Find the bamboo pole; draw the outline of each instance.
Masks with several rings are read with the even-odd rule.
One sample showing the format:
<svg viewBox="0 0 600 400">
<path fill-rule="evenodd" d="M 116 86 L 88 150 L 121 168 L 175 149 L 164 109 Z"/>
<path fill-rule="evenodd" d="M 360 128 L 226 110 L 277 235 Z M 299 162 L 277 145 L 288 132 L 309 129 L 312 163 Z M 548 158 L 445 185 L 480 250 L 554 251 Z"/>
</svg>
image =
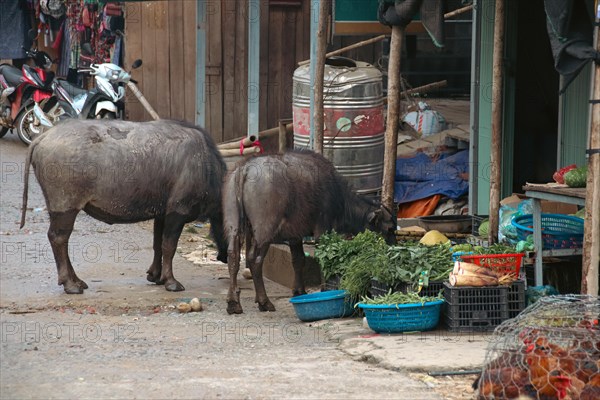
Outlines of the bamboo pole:
<svg viewBox="0 0 600 400">
<path fill-rule="evenodd" d="M 491 166 L 490 187 L 489 224 L 489 231 L 488 238 L 491 243 L 496 243 L 498 237 L 499 217 L 499 209 L 501 185 L 502 141 L 503 87 L 503 63 L 504 41 L 504 0 L 496 0 L 495 7 L 495 13 L 493 59 L 492 103 L 492 137 L 490 162 Z"/>
<path fill-rule="evenodd" d="M 260 148 L 258 147 L 247 147 L 249 148 L 244 148 L 241 152 L 240 149 L 219 149 L 221 156 L 225 157 L 234 156 L 246 155 L 258 153 L 260 152 Z"/>
<path fill-rule="evenodd" d="M 127 81 L 127 86 L 133 93 L 140 102 L 151 116 L 154 120 L 159 120 L 160 118 L 156 111 L 153 108 L 138 88 L 136 84 L 130 81 L 128 83 Z"/>
<path fill-rule="evenodd" d="M 418 87 L 406 90 L 401 92 L 399 96 L 406 96 L 415 93 L 426 93 L 430 91 L 434 90 L 438 88 L 445 87 L 447 84 L 447 80 L 445 80 L 441 81 L 435 82 Z M 387 98 L 384 98 L 384 103 L 387 103 Z"/>
<path fill-rule="evenodd" d="M 279 138 L 278 145 L 279 153 L 283 153 L 286 151 L 287 147 L 287 132 L 286 125 L 282 119 L 281 121 L 280 119 L 278 128 L 279 130 Z"/>
<path fill-rule="evenodd" d="M 258 138 L 254 135 L 249 136 L 251 137 L 247 137 L 240 139 L 242 140 L 237 141 L 222 143 L 216 146 L 220 149 L 239 149 L 241 145 L 244 148 L 248 147 L 252 146 L 252 145 L 257 139 Z"/>
<path fill-rule="evenodd" d="M 585 214 L 583 249 L 581 294 L 599 295 L 598 269 L 600 262 L 600 152 L 600 108 L 600 104 L 594 103 L 590 106 L 592 111 L 590 138 L 590 151 L 588 162 L 588 170 L 587 174 Z M 594 68 L 594 78 L 592 99 L 596 100 L 600 99 L 600 67 L 597 63 Z M 597 24 L 594 30 L 596 49 L 600 51 L 600 34 Z M 600 19 L 600 6 L 598 6 L 596 22 Z"/>
<path fill-rule="evenodd" d="M 470 11 L 473 9 L 473 5 L 469 5 L 467 6 L 466 6 L 444 14 L 444 19 L 448 19 L 460 14 Z"/>
<path fill-rule="evenodd" d="M 272 128 L 265 130 L 261 131 L 254 135 L 255 136 L 260 138 L 265 139 L 269 138 L 273 136 L 279 135 L 279 127 L 274 127 L 276 128 Z M 246 139 L 246 136 L 242 137 L 218 144 L 217 146 L 218 148 L 227 149 L 227 147 L 222 147 L 231 144 L 237 144 L 237 147 L 231 147 L 234 148 L 238 148 L 239 150 L 239 146 L 240 140 Z M 289 123 L 285 125 L 286 133 L 292 132 L 293 128 L 293 123 Z"/>
<path fill-rule="evenodd" d="M 367 45 L 372 44 L 385 39 L 386 35 L 381 35 L 376 37 L 355 43 L 351 45 L 332 51 L 326 54 L 326 58 L 332 57 Z M 300 66 L 310 63 L 310 60 L 304 60 L 297 63 Z"/>
<path fill-rule="evenodd" d="M 324 75 L 327 45 L 327 23 L 331 0 L 320 0 L 319 23 L 317 33 L 317 47 L 315 77 L 315 102 L 313 118 L 314 118 L 314 141 L 313 150 L 319 154 L 323 154 L 324 116 L 324 103 L 323 99 Z"/>
<path fill-rule="evenodd" d="M 385 138 L 384 164 L 382 188 L 382 204 L 390 210 L 394 210 L 394 193 L 395 167 L 397 152 L 397 143 L 399 119 L 400 99 L 400 67 L 402 43 L 404 32 L 404 27 L 400 26 L 393 26 L 390 47 L 388 70 L 388 97 L 387 120 Z"/>
</svg>

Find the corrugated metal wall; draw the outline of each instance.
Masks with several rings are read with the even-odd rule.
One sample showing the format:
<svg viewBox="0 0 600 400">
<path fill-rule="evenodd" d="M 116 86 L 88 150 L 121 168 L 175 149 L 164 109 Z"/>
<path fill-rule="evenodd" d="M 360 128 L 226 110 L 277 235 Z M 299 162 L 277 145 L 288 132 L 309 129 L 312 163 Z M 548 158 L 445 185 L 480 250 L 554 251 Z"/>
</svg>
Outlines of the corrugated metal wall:
<svg viewBox="0 0 600 400">
<path fill-rule="evenodd" d="M 477 164 L 477 214 L 487 214 L 489 210 L 490 192 L 490 181 L 489 181 L 491 169 L 490 161 L 491 147 L 491 113 L 492 105 L 491 101 L 492 89 L 493 42 L 495 5 L 495 0 L 480 0 L 478 3 L 478 16 L 481 22 L 481 33 L 479 45 L 481 50 L 480 56 L 479 97 L 479 108 L 478 129 L 479 133 L 478 142 L 478 147 L 474 150 L 478 153 L 474 159 Z"/>
<path fill-rule="evenodd" d="M 576 164 L 580 166 L 585 165 L 586 160 L 585 153 L 589 128 L 589 103 L 591 84 L 591 73 L 592 63 L 589 63 L 580 73 L 567 89 L 563 95 L 561 101 L 561 116 L 559 134 L 559 144 L 558 165 L 563 166 L 572 164 Z"/>
</svg>

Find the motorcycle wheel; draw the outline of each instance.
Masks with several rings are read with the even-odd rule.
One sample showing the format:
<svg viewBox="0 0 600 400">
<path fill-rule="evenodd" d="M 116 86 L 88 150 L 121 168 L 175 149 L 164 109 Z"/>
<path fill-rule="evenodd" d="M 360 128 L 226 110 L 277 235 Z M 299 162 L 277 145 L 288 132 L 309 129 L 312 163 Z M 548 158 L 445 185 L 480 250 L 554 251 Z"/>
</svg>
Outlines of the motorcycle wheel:
<svg viewBox="0 0 600 400">
<path fill-rule="evenodd" d="M 96 117 L 98 118 L 96 119 L 117 119 L 117 117 L 115 113 L 108 111 L 104 111 Z"/>
<path fill-rule="evenodd" d="M 9 128 L 7 127 L 3 127 L 1 128 L 0 129 L 0 138 L 4 137 L 6 134 L 7 132 L 8 134 Z"/>
<path fill-rule="evenodd" d="M 34 109 L 33 105 L 28 105 L 24 110 L 17 118 L 16 128 L 18 136 L 22 142 L 28 145 L 38 136 L 48 129 L 48 128 L 42 125 L 34 125 L 35 118 L 34 113 Z"/>
</svg>

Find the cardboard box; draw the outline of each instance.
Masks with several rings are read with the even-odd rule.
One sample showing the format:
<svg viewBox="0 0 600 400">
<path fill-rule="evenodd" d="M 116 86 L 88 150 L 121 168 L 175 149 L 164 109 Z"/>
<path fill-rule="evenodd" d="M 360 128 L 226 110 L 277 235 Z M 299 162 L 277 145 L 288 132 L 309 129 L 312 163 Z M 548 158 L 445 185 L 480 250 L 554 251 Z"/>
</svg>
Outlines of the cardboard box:
<svg viewBox="0 0 600 400">
<path fill-rule="evenodd" d="M 577 205 L 573 204 L 564 203 L 553 201 L 542 200 L 541 205 L 542 213 L 563 214 L 572 214 L 577 213 L 578 209 Z M 517 193 L 505 198 L 500 201 L 500 204 L 504 206 L 507 205 L 517 209 L 519 203 L 523 200 L 529 198 L 522 194 Z"/>
</svg>

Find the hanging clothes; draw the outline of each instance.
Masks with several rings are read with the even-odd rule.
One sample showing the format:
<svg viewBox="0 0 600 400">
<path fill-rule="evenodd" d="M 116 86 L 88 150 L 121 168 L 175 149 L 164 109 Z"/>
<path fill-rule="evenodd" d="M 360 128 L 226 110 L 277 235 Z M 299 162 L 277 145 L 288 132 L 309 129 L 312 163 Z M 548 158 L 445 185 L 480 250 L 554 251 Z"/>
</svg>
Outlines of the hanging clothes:
<svg viewBox="0 0 600 400">
<path fill-rule="evenodd" d="M 16 59 L 25 58 L 26 54 L 22 47 L 29 49 L 31 46 L 31 41 L 26 34 L 31 28 L 31 22 L 29 16 L 29 12 L 27 8 L 27 2 L 23 1 L 11 0 L 13 1 L 0 1 L 0 39 L 0 59 Z"/>
<path fill-rule="evenodd" d="M 559 93 L 562 94 L 588 62 L 593 61 L 600 62 L 600 55 L 593 46 L 594 0 L 545 0 L 544 5 L 547 18 L 547 29 L 555 62 L 555 68 L 564 78 L 564 83 Z"/>
</svg>

